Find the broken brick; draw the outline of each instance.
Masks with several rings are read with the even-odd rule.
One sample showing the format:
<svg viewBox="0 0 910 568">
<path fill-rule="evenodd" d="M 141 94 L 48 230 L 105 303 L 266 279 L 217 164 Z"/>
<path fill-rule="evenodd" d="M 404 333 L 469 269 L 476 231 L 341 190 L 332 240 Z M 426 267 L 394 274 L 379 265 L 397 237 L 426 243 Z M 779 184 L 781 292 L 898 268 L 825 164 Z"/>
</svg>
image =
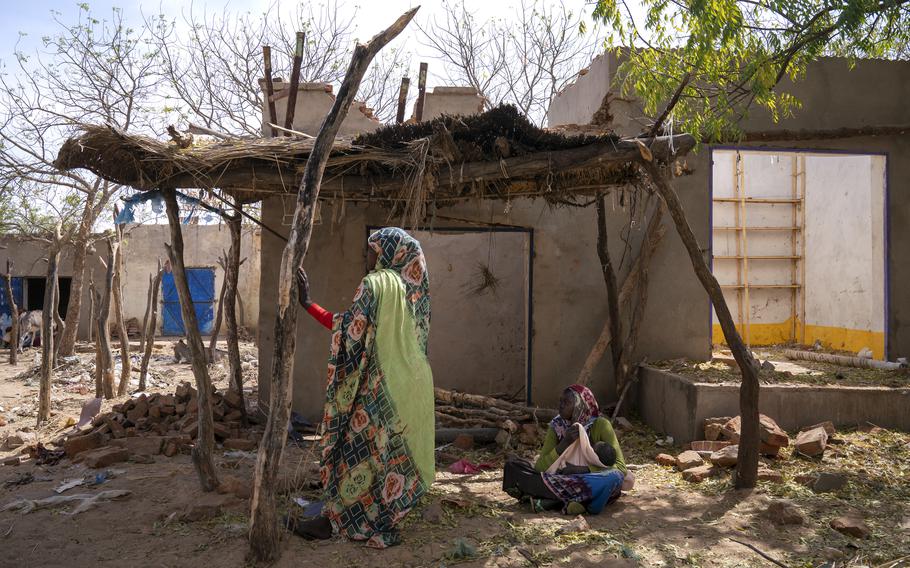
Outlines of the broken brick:
<svg viewBox="0 0 910 568">
<path fill-rule="evenodd" d="M 710 477 L 713 477 L 722 474 L 723 470 L 710 464 L 706 464 L 701 466 L 691 468 L 683 471 L 682 476 L 684 480 L 696 483 L 701 482 Z"/>
<path fill-rule="evenodd" d="M 737 464 L 738 458 L 738 445 L 730 445 L 712 453 L 709 460 L 715 465 L 721 467 L 731 467 Z"/>
<path fill-rule="evenodd" d="M 682 471 L 701 466 L 704 464 L 704 460 L 697 452 L 689 450 L 681 453 L 677 456 L 677 466 Z"/>
<path fill-rule="evenodd" d="M 79 455 L 79 461 L 83 462 L 88 468 L 104 468 L 116 463 L 127 461 L 130 455 L 129 451 L 125 448 L 114 446 L 109 446 L 85 452 Z"/>
<path fill-rule="evenodd" d="M 832 520 L 830 523 L 831 528 L 843 534 L 857 538 L 864 539 L 871 535 L 871 531 L 862 518 L 855 515 L 846 515 Z"/>
<path fill-rule="evenodd" d="M 827 442 L 828 436 L 824 428 L 820 426 L 815 428 L 801 432 L 797 435 L 796 444 L 796 450 L 800 453 L 807 456 L 812 457 L 820 455 L 824 452 Z"/>
<path fill-rule="evenodd" d="M 227 438 L 222 443 L 224 448 L 232 450 L 252 451 L 257 449 L 258 444 L 252 440 L 241 438 Z"/>
<path fill-rule="evenodd" d="M 792 503 L 786 500 L 777 500 L 770 503 L 766 511 L 768 517 L 777 525 L 800 525 L 804 523 L 805 519 L 804 515 L 798 507 Z"/>
<path fill-rule="evenodd" d="M 666 466 L 675 467 L 677 464 L 677 460 L 674 456 L 667 454 L 661 453 L 656 456 L 655 460 L 659 465 Z"/>
<path fill-rule="evenodd" d="M 473 450 L 475 442 L 474 437 L 468 434 L 460 434 L 453 440 L 453 445 L 458 448 L 466 451 Z"/>
<path fill-rule="evenodd" d="M 223 398 L 224 402 L 231 408 L 240 410 L 242 404 L 242 400 L 240 394 L 233 390 L 229 390 L 223 394 Z"/>
<path fill-rule="evenodd" d="M 97 431 L 86 435 L 72 437 L 68 438 L 64 444 L 64 449 L 66 456 L 72 458 L 80 453 L 100 447 L 104 441 L 103 435 Z"/>
</svg>

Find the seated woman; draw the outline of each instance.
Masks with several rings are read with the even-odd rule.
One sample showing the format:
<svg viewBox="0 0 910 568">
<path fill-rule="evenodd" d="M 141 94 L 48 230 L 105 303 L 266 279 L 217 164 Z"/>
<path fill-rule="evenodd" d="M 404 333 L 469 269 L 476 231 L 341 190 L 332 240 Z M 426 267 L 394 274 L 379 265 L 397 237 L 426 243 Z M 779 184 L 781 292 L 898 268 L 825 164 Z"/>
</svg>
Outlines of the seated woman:
<svg viewBox="0 0 910 568">
<path fill-rule="evenodd" d="M 568 514 L 592 513 L 597 514 L 610 502 L 618 498 L 627 472 L 622 452 L 609 420 L 600 416 L 599 407 L 590 389 L 581 385 L 572 385 L 564 390 L 559 403 L 559 413 L 551 422 L 538 459 L 533 466 L 525 460 L 511 459 L 506 462 L 503 475 L 503 490 L 517 499 L 529 499 L 534 509 L 550 509 L 561 508 Z M 547 472 L 558 459 L 579 437 L 579 429 L 575 424 L 582 425 L 601 464 L 609 467 L 565 465 L 555 472 Z"/>
</svg>

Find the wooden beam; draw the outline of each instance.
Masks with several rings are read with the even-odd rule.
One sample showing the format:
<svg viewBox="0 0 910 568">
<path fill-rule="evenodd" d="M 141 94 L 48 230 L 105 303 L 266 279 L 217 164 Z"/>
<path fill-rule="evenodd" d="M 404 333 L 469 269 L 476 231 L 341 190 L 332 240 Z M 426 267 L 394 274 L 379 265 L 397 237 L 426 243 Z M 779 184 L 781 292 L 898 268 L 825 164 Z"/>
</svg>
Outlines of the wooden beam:
<svg viewBox="0 0 910 568">
<path fill-rule="evenodd" d="M 410 80 L 408 77 L 403 77 L 401 81 L 398 100 L 396 119 L 396 123 L 400 124 L 404 122 L 404 116 Z"/>
<path fill-rule="evenodd" d="M 428 64 L 422 61 L 419 68 L 418 87 L 418 96 L 415 105 L 415 110 L 414 115 L 417 122 L 421 122 L 423 120 L 423 116 L 425 100 L 427 75 L 428 71 Z"/>
<path fill-rule="evenodd" d="M 274 124 L 278 122 L 275 101 L 273 100 L 274 90 L 272 75 L 271 48 L 267 45 L 263 45 L 264 73 L 264 78 L 266 90 L 266 97 L 270 124 Z M 274 127 L 271 130 L 271 136 L 275 137 L 279 134 Z"/>
<path fill-rule="evenodd" d="M 305 35 L 304 32 L 297 32 L 296 37 L 296 46 L 293 61 L 293 65 L 288 94 L 285 122 L 284 128 L 289 130 L 293 128 L 293 120 L 294 120 L 302 61 Z M 288 135 L 285 131 L 285 135 Z"/>
</svg>

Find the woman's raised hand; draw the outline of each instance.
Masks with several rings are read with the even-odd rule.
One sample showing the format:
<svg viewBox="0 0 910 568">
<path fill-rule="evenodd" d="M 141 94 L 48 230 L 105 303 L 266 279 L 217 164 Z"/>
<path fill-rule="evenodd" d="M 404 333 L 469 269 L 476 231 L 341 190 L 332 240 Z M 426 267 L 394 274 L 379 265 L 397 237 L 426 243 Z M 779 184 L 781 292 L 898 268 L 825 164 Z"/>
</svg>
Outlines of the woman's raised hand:
<svg viewBox="0 0 910 568">
<path fill-rule="evenodd" d="M 307 308 L 311 305 L 309 286 L 307 274 L 302 267 L 298 267 L 296 277 L 299 290 L 299 301 L 302 307 Z"/>
</svg>

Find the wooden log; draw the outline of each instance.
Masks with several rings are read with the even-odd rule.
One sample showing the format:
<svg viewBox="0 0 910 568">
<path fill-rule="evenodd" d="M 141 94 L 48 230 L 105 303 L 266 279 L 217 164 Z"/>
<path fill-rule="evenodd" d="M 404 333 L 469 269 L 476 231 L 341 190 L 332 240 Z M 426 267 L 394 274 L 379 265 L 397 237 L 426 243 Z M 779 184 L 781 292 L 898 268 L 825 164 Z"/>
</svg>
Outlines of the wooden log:
<svg viewBox="0 0 910 568">
<path fill-rule="evenodd" d="M 154 345 L 154 339 L 157 327 L 157 317 L 159 308 L 158 303 L 159 292 L 164 272 L 161 266 L 161 262 L 159 257 L 157 271 L 151 283 L 149 301 L 150 313 L 149 318 L 144 327 L 143 333 L 146 338 L 140 367 L 139 390 L 144 391 L 146 387 L 149 363 Z"/>
<path fill-rule="evenodd" d="M 711 272 L 690 226 L 676 192 L 656 163 L 643 157 L 641 163 L 667 207 L 682 241 L 685 246 L 696 274 L 710 299 L 724 334 L 725 340 L 738 364 L 742 375 L 740 391 L 740 412 L 742 425 L 735 484 L 736 488 L 751 488 L 756 486 L 759 454 L 759 413 L 758 409 L 759 393 L 758 365 L 741 339 L 723 295 L 722 289 Z"/>
<path fill-rule="evenodd" d="M 235 200 L 235 206 L 237 213 L 226 217 L 226 221 L 231 237 L 231 245 L 225 259 L 225 292 L 224 296 L 225 308 L 225 320 L 227 331 L 227 344 L 229 367 L 229 388 L 234 390 L 239 396 L 241 416 L 241 421 L 244 426 L 248 424 L 243 388 L 243 373 L 241 365 L 237 311 L 237 305 L 239 274 L 239 269 L 243 262 L 240 258 L 241 253 L 242 205 L 239 200 Z"/>
<path fill-rule="evenodd" d="M 57 351 L 60 355 L 67 356 L 73 355 L 78 333 L 79 322 L 82 314 L 82 301 L 85 278 L 85 268 L 92 228 L 95 218 L 96 197 L 102 183 L 100 179 L 96 179 L 84 196 L 83 210 L 72 248 L 72 274 L 70 285 L 69 300 L 65 317 L 65 322 Z"/>
<path fill-rule="evenodd" d="M 60 350 L 61 340 L 65 330 L 65 322 L 59 313 L 59 301 L 60 297 L 59 278 L 54 281 L 54 292 L 57 303 L 52 311 L 53 320 L 54 348 L 52 354 L 52 364 L 54 369 L 58 366 L 58 362 Z M 58 272 L 59 270 L 59 260 L 58 262 Z"/>
<path fill-rule="evenodd" d="M 481 409 L 438 405 L 434 408 L 438 412 L 460 418 L 477 418 L 492 421 L 497 423 L 506 420 L 510 420 L 518 422 L 530 420 L 531 416 L 530 413 L 521 413 L 517 412 L 511 413 L 502 413 L 494 412 L 490 409 Z"/>
<path fill-rule="evenodd" d="M 288 96 L 286 114 L 284 128 L 289 130 L 293 128 L 293 122 L 296 109 L 296 105 L 300 76 L 305 38 L 304 32 L 297 32 L 296 37 L 296 44 L 293 61 Z M 288 132 L 284 132 L 285 135 L 290 136 Z"/>
<path fill-rule="evenodd" d="M 414 115 L 417 122 L 421 122 L 423 119 L 423 114 L 425 101 L 426 85 L 428 70 L 428 64 L 424 62 L 421 62 L 419 67 L 418 86 L 418 96 L 415 105 L 415 110 Z"/>
<path fill-rule="evenodd" d="M 269 120 L 270 124 L 275 124 L 278 122 L 275 102 L 273 98 L 274 94 L 274 87 L 272 77 L 271 47 L 267 45 L 263 45 L 264 73 L 264 79 L 266 87 L 266 97 L 269 115 Z M 271 136 L 275 138 L 278 134 L 276 129 L 272 126 L 271 130 Z"/>
<path fill-rule="evenodd" d="M 53 312 L 57 311 L 57 287 L 58 269 L 60 254 L 61 229 L 59 223 L 55 229 L 54 239 L 48 250 L 48 261 L 42 317 L 41 360 L 39 391 L 39 402 L 37 418 L 37 425 L 40 426 L 50 419 L 50 396 L 51 378 L 53 370 L 54 340 L 54 319 Z"/>
<path fill-rule="evenodd" d="M 403 77 L 401 81 L 398 100 L 396 119 L 396 123 L 400 124 L 404 122 L 404 117 L 408 91 L 410 81 L 408 77 Z"/>
<path fill-rule="evenodd" d="M 602 192 L 596 200 L 597 220 L 597 250 L 603 276 L 607 291 L 608 320 L 612 338 L 622 338 L 622 323 L 620 315 L 619 295 L 615 271 L 613 267 L 608 247 L 607 224 L 605 206 L 605 197 Z M 614 372 L 617 389 L 621 389 L 624 381 L 623 374 L 620 370 L 622 343 L 619 339 L 610 342 Z"/>
<path fill-rule="evenodd" d="M 554 410 L 535 407 L 529 407 L 486 396 L 445 390 L 435 386 L 434 391 L 435 400 L 451 405 L 467 405 L 490 410 L 498 409 L 530 415 L 538 421 L 549 421 L 558 413 Z"/>
<path fill-rule="evenodd" d="M 9 349 L 10 347 L 9 360 L 9 364 L 15 366 L 18 361 L 19 339 L 19 312 L 13 291 L 12 284 L 12 272 L 13 262 L 8 259 L 6 264 L 5 285 L 5 291 L 9 308 L 11 317 L 10 338 Z"/>
<path fill-rule="evenodd" d="M 123 262 L 123 226 L 115 223 L 116 244 L 113 286 L 113 305 L 121 351 L 121 366 L 120 379 L 117 391 L 118 396 L 123 396 L 127 394 L 132 370 L 132 362 L 130 358 L 130 345 L 123 310 L 122 284 Z M 118 214 L 116 206 L 113 211 L 115 221 Z"/>
<path fill-rule="evenodd" d="M 469 419 L 455 417 L 438 411 L 435 412 L 436 418 L 439 423 L 447 426 L 468 427 L 480 427 L 499 428 L 501 424 L 495 421 L 478 418 L 467 418 Z"/>
<path fill-rule="evenodd" d="M 109 324 L 114 276 L 115 246 L 111 238 L 106 239 L 108 250 L 104 291 L 97 298 L 100 307 L 97 320 L 98 341 L 102 356 L 102 385 L 104 397 L 108 399 L 114 398 L 114 375 Z"/>
<path fill-rule="evenodd" d="M 147 302 L 140 332 L 139 351 L 140 353 L 144 353 L 145 349 L 145 345 L 147 337 L 146 332 L 150 316 L 153 291 L 153 287 L 154 275 L 149 272 L 148 279 Z M 160 258 L 158 261 L 159 269 L 160 271 Z"/>
<path fill-rule="evenodd" d="M 784 356 L 792 360 L 815 361 L 850 367 L 874 369 L 887 370 L 899 370 L 908 366 L 901 363 L 847 356 L 823 353 L 818 353 L 788 349 L 783 352 Z"/>
<path fill-rule="evenodd" d="M 95 287 L 94 279 L 92 274 L 89 285 L 90 299 L 90 312 L 91 316 L 90 323 L 90 336 L 94 335 L 96 343 L 94 348 L 95 360 L 94 376 L 95 388 L 95 398 L 102 398 L 104 393 L 103 388 L 103 374 L 104 362 L 98 338 L 100 335 L 97 331 L 98 326 L 95 314 L 95 306 L 100 304 L 100 296 Z"/>
<path fill-rule="evenodd" d="M 184 259 L 184 247 L 175 188 L 164 188 L 162 192 L 165 201 L 172 243 L 165 246 L 168 254 L 180 303 L 191 359 L 191 364 L 196 383 L 198 411 L 197 415 L 198 433 L 197 439 L 192 451 L 192 460 L 203 491 L 212 491 L 219 485 L 213 459 L 214 443 L 214 424 L 212 410 L 212 387 L 208 372 L 204 346 L 202 341 L 186 275 Z"/>
<path fill-rule="evenodd" d="M 332 107 L 321 126 L 306 164 L 300 185 L 290 235 L 282 257 L 278 289 L 278 301 L 271 372 L 269 414 L 256 462 L 251 507 L 249 542 L 251 560 L 259 562 L 273 562 L 279 555 L 279 544 L 282 531 L 279 526 L 275 482 L 286 441 L 292 391 L 290 372 L 295 353 L 298 296 L 299 292 L 295 276 L 306 255 L 312 231 L 315 209 L 325 168 L 340 127 L 353 101 L 366 70 L 378 51 L 401 32 L 416 14 L 417 9 L 412 9 L 399 18 L 392 26 L 374 37 L 365 45 L 359 44 L 355 46 L 350 64 Z"/>
<path fill-rule="evenodd" d="M 601 333 L 587 357 L 576 382 L 586 386 L 612 339 L 611 323 L 606 321 Z M 631 300 L 632 293 L 636 288 L 642 268 L 642 261 L 644 257 L 641 249 L 623 283 L 619 296 L 621 310 L 625 309 Z M 664 233 L 663 227 L 658 224 L 654 235 L 643 240 L 642 244 L 648 243 L 651 248 L 649 255 L 653 252 Z M 649 223 L 649 234 L 653 225 Z"/>
</svg>

